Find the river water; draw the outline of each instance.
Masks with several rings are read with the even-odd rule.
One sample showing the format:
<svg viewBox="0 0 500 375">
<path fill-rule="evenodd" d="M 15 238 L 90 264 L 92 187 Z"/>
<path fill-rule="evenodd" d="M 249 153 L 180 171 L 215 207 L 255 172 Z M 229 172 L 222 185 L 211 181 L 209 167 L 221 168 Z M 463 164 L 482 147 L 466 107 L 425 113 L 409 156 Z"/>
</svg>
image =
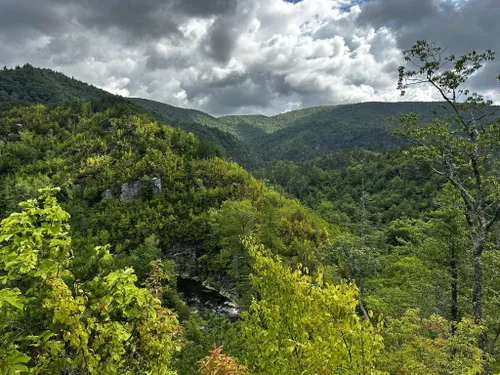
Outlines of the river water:
<svg viewBox="0 0 500 375">
<path fill-rule="evenodd" d="M 231 320 L 236 320 L 240 318 L 240 310 L 236 304 L 228 298 L 219 293 L 218 291 L 205 285 L 201 282 L 196 280 L 178 277 L 177 280 L 177 288 L 184 296 L 183 301 L 189 306 L 195 309 L 202 314 L 207 310 L 216 315 L 223 315 L 227 317 Z"/>
</svg>

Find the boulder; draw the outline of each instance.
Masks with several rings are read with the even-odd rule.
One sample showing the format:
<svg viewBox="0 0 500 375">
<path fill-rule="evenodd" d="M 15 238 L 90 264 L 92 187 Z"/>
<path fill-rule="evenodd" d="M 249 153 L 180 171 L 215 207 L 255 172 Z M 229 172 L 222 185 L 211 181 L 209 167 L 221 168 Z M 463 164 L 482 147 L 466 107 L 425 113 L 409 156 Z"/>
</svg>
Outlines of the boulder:
<svg viewBox="0 0 500 375">
<path fill-rule="evenodd" d="M 162 189 L 162 183 L 160 178 L 159 177 L 155 177 L 151 179 L 152 186 L 152 190 L 154 195 L 158 195 L 161 193 Z"/>
<path fill-rule="evenodd" d="M 137 181 L 130 183 L 123 183 L 121 186 L 121 190 L 120 199 L 121 201 L 125 201 L 139 198 L 141 195 L 142 190 L 142 186 L 143 184 L 141 180 L 137 180 Z"/>
</svg>

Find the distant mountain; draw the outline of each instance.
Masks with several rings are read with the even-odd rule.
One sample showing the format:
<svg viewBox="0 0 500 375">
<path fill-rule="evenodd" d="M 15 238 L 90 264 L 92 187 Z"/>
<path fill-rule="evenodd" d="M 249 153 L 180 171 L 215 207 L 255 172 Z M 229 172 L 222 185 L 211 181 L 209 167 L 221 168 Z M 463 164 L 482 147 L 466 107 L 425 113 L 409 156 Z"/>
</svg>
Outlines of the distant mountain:
<svg viewBox="0 0 500 375">
<path fill-rule="evenodd" d="M 104 99 L 113 101 L 121 99 L 110 93 L 81 81 L 68 77 L 61 73 L 48 69 L 37 68 L 27 64 L 22 67 L 0 70 L 0 103 L 9 103 L 22 102 L 48 104 L 59 104 L 76 99 L 98 101 Z M 248 169 L 253 169 L 262 165 L 262 159 L 255 151 L 233 135 L 218 129 L 217 119 L 203 112 L 175 107 L 166 104 L 138 98 L 131 98 L 130 101 L 152 115 L 158 120 L 166 124 L 178 127 L 194 134 L 203 141 L 204 146 L 210 154 L 215 149 L 219 149 L 223 155 Z M 101 101 L 94 104 L 102 106 Z M 106 106 L 112 104 L 107 102 Z"/>
<path fill-rule="evenodd" d="M 98 100 L 113 96 L 113 95 L 96 87 L 54 71 L 49 69 L 36 68 L 28 64 L 21 67 L 17 67 L 14 69 L 6 69 L 0 70 L 0 102 L 23 101 L 32 103 L 53 104 L 58 104 L 67 101 L 76 99 L 87 100 Z"/>
<path fill-rule="evenodd" d="M 297 110 L 273 116 L 255 115 L 233 115 L 216 118 L 200 111 L 175 107 L 162 103 L 141 99 L 130 99 L 160 120 L 192 132 L 202 139 L 218 141 L 234 160 L 242 160 L 242 156 L 253 160 L 245 166 L 253 166 L 259 158 L 265 161 L 283 160 L 302 161 L 325 155 L 333 152 L 352 149 L 362 149 L 374 151 L 384 151 L 403 144 L 402 140 L 393 135 L 393 131 L 399 125 L 388 119 L 403 113 L 413 112 L 421 115 L 424 122 L 432 119 L 435 111 L 442 114 L 446 111 L 439 102 L 398 102 L 394 103 L 372 102 L 331 106 L 320 106 Z M 230 138 L 229 133 L 238 139 Z"/>
<path fill-rule="evenodd" d="M 181 108 L 150 100 L 138 98 L 129 98 L 130 101 L 160 121 L 192 133 L 202 140 L 207 149 L 217 149 L 228 158 L 251 170 L 263 166 L 263 161 L 284 160 L 300 161 L 322 156 L 332 152 L 350 149 L 362 149 L 376 151 L 383 151 L 402 144 L 402 141 L 392 134 L 396 125 L 387 118 L 403 113 L 414 112 L 422 115 L 423 121 L 428 121 L 434 116 L 431 111 L 445 112 L 437 102 L 403 102 L 393 103 L 373 102 L 332 106 L 320 106 L 297 110 L 273 116 L 255 115 L 237 115 L 223 116 L 218 118 L 197 110 Z M 27 64 L 24 67 L 0 70 L 0 102 L 24 101 L 36 103 L 59 103 L 75 99 L 87 100 L 112 99 L 117 97 L 107 92 L 49 69 L 40 69 Z"/>
<path fill-rule="evenodd" d="M 248 140 L 258 145 L 260 153 L 265 160 L 277 160 L 282 159 L 298 161 L 306 160 L 333 152 L 348 149 L 363 149 L 375 151 L 383 151 L 402 144 L 401 140 L 393 135 L 393 130 L 398 126 L 387 118 L 403 113 L 413 112 L 422 114 L 424 120 L 430 119 L 432 115 L 431 110 L 437 110 L 443 112 L 436 103 L 423 103 L 407 102 L 393 103 L 371 102 L 345 105 L 316 107 L 293 111 L 271 117 L 270 120 L 275 120 L 275 131 L 264 137 L 253 138 Z"/>
<path fill-rule="evenodd" d="M 388 119 L 403 113 L 413 112 L 420 114 L 423 122 L 431 120 L 434 116 L 433 111 L 443 114 L 446 110 L 442 107 L 442 103 L 434 102 L 399 102 L 395 103 L 375 102 L 329 106 L 314 107 L 292 111 L 274 116 L 225 116 L 218 119 L 220 123 L 219 128 L 232 133 L 244 142 L 253 146 L 265 161 L 280 160 L 291 160 L 296 161 L 307 160 L 334 152 L 349 149 L 362 149 L 376 151 L 383 151 L 402 144 L 401 140 L 393 135 L 393 131 L 399 125 Z M 495 106 L 496 114 L 500 113 L 500 108 Z M 494 119 L 490 116 L 486 121 Z"/>
<path fill-rule="evenodd" d="M 218 119 L 210 115 L 200 111 L 176 107 L 163 103 L 145 99 L 137 98 L 129 98 L 130 101 L 142 108 L 158 120 L 192 133 L 205 142 L 210 142 L 221 149 L 227 158 L 236 162 L 248 169 L 255 169 L 262 165 L 263 162 L 257 151 L 252 147 L 225 130 Z"/>
<path fill-rule="evenodd" d="M 164 103 L 146 99 L 138 98 L 129 98 L 133 103 L 145 109 L 152 114 L 156 114 L 162 117 L 162 121 L 171 124 L 177 124 L 181 123 L 186 124 L 194 124 L 203 125 L 211 127 L 219 127 L 218 119 L 204 112 L 192 109 L 177 107 Z"/>
</svg>

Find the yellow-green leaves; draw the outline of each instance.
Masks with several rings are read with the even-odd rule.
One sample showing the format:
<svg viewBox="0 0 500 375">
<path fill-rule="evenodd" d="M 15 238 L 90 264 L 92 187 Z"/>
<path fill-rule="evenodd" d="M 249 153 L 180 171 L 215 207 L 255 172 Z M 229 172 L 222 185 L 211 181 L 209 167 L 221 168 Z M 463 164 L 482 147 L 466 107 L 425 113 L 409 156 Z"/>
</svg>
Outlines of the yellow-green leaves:
<svg viewBox="0 0 500 375">
<path fill-rule="evenodd" d="M 32 199 L 20 204 L 23 209 L 22 213 L 15 213 L 1 222 L 2 227 L 0 233 L 0 264 L 7 274 L 1 278 L 4 284 L 25 277 L 40 277 L 44 279 L 52 277 L 57 277 L 68 264 L 70 257 L 70 250 L 71 240 L 67 235 L 69 228 L 67 222 L 69 215 L 58 205 L 56 200 L 51 194 L 59 189 L 42 189 L 40 197 L 36 200 Z"/>
<path fill-rule="evenodd" d="M 260 299 L 253 302 L 248 312 L 244 315 L 243 332 L 247 344 L 245 360 L 253 374 L 361 374 L 378 374 L 375 365 L 376 357 L 383 347 L 382 339 L 368 319 L 363 320 L 356 314 L 357 298 L 357 290 L 354 286 L 344 283 L 333 285 L 324 283 L 321 276 L 314 278 L 299 269 L 292 271 L 277 259 L 269 255 L 263 247 L 247 243 L 250 252 L 255 259 L 253 282 Z"/>
<path fill-rule="evenodd" d="M 3 306 L 8 304 L 22 311 L 23 307 L 24 296 L 23 296 L 18 288 L 13 288 L 15 289 L 0 289 L 0 308 L 4 307 Z"/>
<path fill-rule="evenodd" d="M 484 327 L 474 324 L 473 319 L 463 319 L 457 323 L 451 322 L 440 316 L 433 315 L 428 318 L 422 318 L 417 310 L 408 310 L 402 318 L 389 321 L 387 329 L 384 335 L 387 343 L 388 348 L 381 357 L 381 365 L 392 374 L 437 375 L 476 375 L 482 373 L 485 360 L 482 352 L 477 346 L 477 340 L 484 331 Z"/>
<path fill-rule="evenodd" d="M 3 221 L 0 230 L 0 272 L 1 277 L 0 295 L 0 374 L 19 374 L 24 373 L 53 374 L 65 372 L 84 374 L 148 374 L 153 375 L 174 374 L 169 368 L 171 358 L 180 343 L 181 332 L 176 315 L 168 309 L 162 307 L 156 291 L 136 286 L 137 278 L 132 268 L 109 272 L 112 257 L 107 246 L 96 248 L 89 258 L 97 265 L 93 279 L 89 282 L 75 282 L 71 270 L 71 239 L 68 234 L 69 227 L 67 223 L 69 216 L 57 203 L 52 194 L 54 190 L 46 189 L 38 199 L 23 202 L 23 212 L 13 214 Z"/>
</svg>

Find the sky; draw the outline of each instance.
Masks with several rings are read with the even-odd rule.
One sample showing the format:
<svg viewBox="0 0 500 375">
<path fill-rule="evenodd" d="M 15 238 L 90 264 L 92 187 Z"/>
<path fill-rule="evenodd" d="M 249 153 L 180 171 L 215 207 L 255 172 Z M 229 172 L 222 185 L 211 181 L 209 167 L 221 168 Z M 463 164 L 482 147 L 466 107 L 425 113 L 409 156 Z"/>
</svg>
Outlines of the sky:
<svg viewBox="0 0 500 375">
<path fill-rule="evenodd" d="M 146 98 L 184 107 L 199 109 L 214 115 L 253 113 L 270 115 L 304 107 L 369 101 L 436 100 L 438 95 L 427 86 L 411 88 L 402 100 L 396 88 L 398 66 L 403 63 L 402 52 L 420 39 L 434 42 L 456 55 L 475 50 L 491 49 L 500 53 L 500 0 L 205 0 L 0 0 L 0 65 L 11 67 L 28 63 L 40 67 L 51 68 L 119 95 Z M 500 72 L 500 54 L 498 59 L 469 80 L 469 87 L 500 104 L 500 86 L 494 77 Z"/>
</svg>

